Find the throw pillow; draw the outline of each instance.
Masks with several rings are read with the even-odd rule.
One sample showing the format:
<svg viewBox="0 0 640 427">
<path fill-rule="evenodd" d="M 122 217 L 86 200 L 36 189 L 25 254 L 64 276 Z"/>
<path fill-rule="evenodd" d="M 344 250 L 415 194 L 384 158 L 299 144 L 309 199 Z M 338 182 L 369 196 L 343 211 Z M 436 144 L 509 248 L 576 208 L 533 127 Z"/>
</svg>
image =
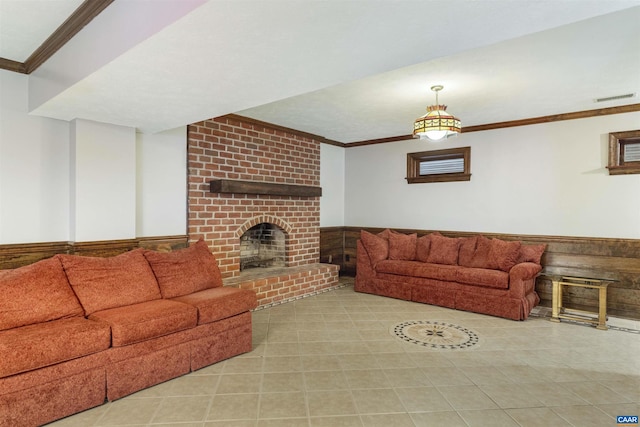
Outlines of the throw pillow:
<svg viewBox="0 0 640 427">
<path fill-rule="evenodd" d="M 475 253 L 478 239 L 478 236 L 474 236 L 470 237 L 462 238 L 459 251 L 458 265 L 469 267 L 471 265 L 473 257 Z"/>
<path fill-rule="evenodd" d="M 518 263 L 525 262 L 532 262 L 537 264 L 541 264 L 541 258 L 543 254 L 546 249 L 547 244 L 537 244 L 533 245 L 521 245 L 519 254 Z"/>
<path fill-rule="evenodd" d="M 416 255 L 417 233 L 409 234 L 409 235 L 398 233 L 392 233 L 389 238 L 389 259 L 394 260 L 414 260 Z"/>
<path fill-rule="evenodd" d="M 415 259 L 422 262 L 427 262 L 431 243 L 430 235 L 425 235 L 417 238 L 416 245 L 416 254 Z"/>
<path fill-rule="evenodd" d="M 10 329 L 23 326 L 66 318 L 84 316 L 84 311 L 70 286 L 58 257 L 54 257 L 11 270 L 0 271 L 0 330 Z"/>
<path fill-rule="evenodd" d="M 136 249 L 119 255 L 105 258 L 73 255 L 57 255 L 60 259 L 72 287 L 84 309 L 86 317 L 97 311 L 144 302 L 161 298 L 160 290 L 152 270 L 143 254 L 144 249 Z"/>
<path fill-rule="evenodd" d="M 390 237 L 394 232 L 389 229 L 386 229 L 376 235 L 386 240 L 389 240 Z"/>
<path fill-rule="evenodd" d="M 482 235 L 477 236 L 476 248 L 474 252 L 473 256 L 466 266 L 476 268 L 489 268 L 488 263 L 488 259 L 489 251 L 491 247 L 491 240 Z"/>
<path fill-rule="evenodd" d="M 160 289 L 163 298 L 174 298 L 210 288 L 222 286 L 222 280 L 217 261 L 204 240 L 200 239 L 199 241 L 187 248 L 169 252 L 144 251 L 144 255 L 149 263 L 158 282 Z"/>
<path fill-rule="evenodd" d="M 493 238 L 495 239 L 491 239 L 491 243 L 487 261 L 490 269 L 498 269 L 507 272 L 516 264 L 520 253 L 521 242 L 517 241 L 505 241 Z"/>
<path fill-rule="evenodd" d="M 389 254 L 389 247 L 388 240 L 381 237 L 375 235 L 364 230 L 361 230 L 361 240 L 364 247 L 367 252 L 371 261 L 372 265 L 375 265 L 379 261 L 387 259 Z"/>
<path fill-rule="evenodd" d="M 457 238 L 451 238 L 433 233 L 430 235 L 431 243 L 429 253 L 427 260 L 428 263 L 455 265 L 457 264 L 459 248 L 461 241 Z"/>
</svg>

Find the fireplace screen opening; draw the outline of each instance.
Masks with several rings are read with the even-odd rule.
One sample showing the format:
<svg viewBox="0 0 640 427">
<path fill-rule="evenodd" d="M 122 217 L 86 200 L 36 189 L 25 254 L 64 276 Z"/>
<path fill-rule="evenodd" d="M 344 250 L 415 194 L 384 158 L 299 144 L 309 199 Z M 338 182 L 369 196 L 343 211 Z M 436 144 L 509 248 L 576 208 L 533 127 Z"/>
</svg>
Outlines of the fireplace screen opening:
<svg viewBox="0 0 640 427">
<path fill-rule="evenodd" d="M 240 271 L 253 268 L 286 267 L 285 233 L 278 226 L 268 223 L 261 223 L 247 230 L 240 238 Z"/>
</svg>

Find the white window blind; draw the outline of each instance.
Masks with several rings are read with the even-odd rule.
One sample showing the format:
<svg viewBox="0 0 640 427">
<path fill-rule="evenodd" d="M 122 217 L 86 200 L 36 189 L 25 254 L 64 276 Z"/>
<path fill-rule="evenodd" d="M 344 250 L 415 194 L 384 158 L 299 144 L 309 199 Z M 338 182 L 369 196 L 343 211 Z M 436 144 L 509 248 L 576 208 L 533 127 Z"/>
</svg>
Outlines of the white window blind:
<svg viewBox="0 0 640 427">
<path fill-rule="evenodd" d="M 628 143 L 624 145 L 624 160 L 625 162 L 640 161 L 640 143 L 637 143 L 629 144 Z"/>
<path fill-rule="evenodd" d="M 452 173 L 460 173 L 464 172 L 464 160 L 461 156 L 460 158 L 455 158 L 436 160 L 424 160 L 420 162 L 420 166 L 419 173 L 421 176 L 428 175 Z"/>
</svg>

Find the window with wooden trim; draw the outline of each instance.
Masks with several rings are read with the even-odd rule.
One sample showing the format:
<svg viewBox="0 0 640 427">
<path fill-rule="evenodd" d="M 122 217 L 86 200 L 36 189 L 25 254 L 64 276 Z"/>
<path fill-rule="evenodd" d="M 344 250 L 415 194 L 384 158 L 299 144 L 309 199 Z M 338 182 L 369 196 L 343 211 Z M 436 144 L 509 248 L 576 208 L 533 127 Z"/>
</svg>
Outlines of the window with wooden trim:
<svg viewBox="0 0 640 427">
<path fill-rule="evenodd" d="M 470 161 L 471 147 L 464 147 L 449 149 L 426 151 L 407 154 L 407 180 L 408 184 L 435 182 L 466 181 L 470 181 L 471 176 L 470 169 Z"/>
<path fill-rule="evenodd" d="M 640 174 L 640 129 L 632 131 L 609 133 L 609 150 L 608 169 L 610 175 L 629 174 Z"/>
</svg>

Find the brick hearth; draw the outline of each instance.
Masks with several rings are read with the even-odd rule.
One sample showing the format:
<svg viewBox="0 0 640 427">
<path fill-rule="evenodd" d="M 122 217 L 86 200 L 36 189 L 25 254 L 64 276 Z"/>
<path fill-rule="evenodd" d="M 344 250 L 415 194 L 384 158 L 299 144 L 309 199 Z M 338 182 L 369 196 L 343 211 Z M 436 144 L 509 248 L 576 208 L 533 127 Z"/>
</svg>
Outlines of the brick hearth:
<svg viewBox="0 0 640 427">
<path fill-rule="evenodd" d="M 238 276 L 224 280 L 225 286 L 232 286 L 244 289 L 251 289 L 255 291 L 261 307 L 266 307 L 312 295 L 338 287 L 338 265 L 314 263 L 296 267 L 277 267 L 267 268 L 262 270 L 252 269 L 242 273 Z"/>
</svg>

